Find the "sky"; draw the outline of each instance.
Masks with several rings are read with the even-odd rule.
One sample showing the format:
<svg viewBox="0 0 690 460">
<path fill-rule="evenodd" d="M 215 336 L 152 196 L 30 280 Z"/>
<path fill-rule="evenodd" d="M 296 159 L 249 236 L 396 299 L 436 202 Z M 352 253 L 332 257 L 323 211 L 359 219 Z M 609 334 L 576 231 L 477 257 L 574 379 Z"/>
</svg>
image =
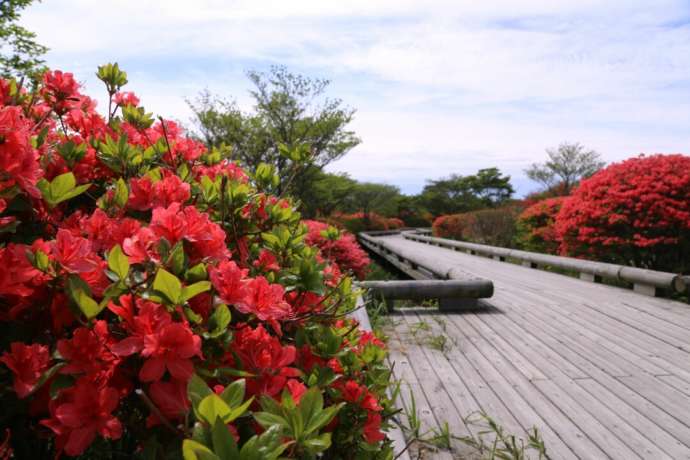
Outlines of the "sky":
<svg viewBox="0 0 690 460">
<path fill-rule="evenodd" d="M 94 76 L 97 65 L 116 61 L 130 75 L 128 89 L 138 94 L 147 110 L 188 123 L 192 115 L 184 99 L 192 99 L 203 89 L 235 100 L 243 109 L 252 110 L 246 70 L 267 70 L 272 64 L 286 65 L 292 72 L 332 80 L 326 94 L 357 110 L 351 127 L 364 142 L 344 157 L 328 166 L 327 170 L 349 173 L 354 179 L 398 185 L 405 193 L 418 193 L 428 180 L 453 174 L 471 174 L 482 168 L 495 166 L 510 176 L 519 196 L 538 188 L 522 172 L 532 163 L 545 161 L 545 149 L 566 142 L 579 142 L 599 152 L 605 161 L 614 162 L 642 153 L 690 153 L 690 0 L 276 0 L 184 0 L 45 0 L 27 8 L 20 23 L 37 33 L 39 42 L 51 48 L 46 58 L 49 67 L 73 72 L 89 94 L 102 100 L 103 86 Z"/>
</svg>

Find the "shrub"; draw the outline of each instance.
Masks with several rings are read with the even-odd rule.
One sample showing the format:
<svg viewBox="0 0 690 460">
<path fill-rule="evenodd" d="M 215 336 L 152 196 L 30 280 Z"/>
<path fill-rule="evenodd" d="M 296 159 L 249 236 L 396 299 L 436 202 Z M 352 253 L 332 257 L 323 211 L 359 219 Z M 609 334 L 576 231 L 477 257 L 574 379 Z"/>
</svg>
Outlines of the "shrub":
<svg viewBox="0 0 690 460">
<path fill-rule="evenodd" d="M 519 246 L 526 250 L 554 254 L 558 253 L 559 243 L 555 229 L 555 225 L 556 217 L 566 197 L 554 197 L 545 199 L 534 204 L 525 209 L 519 216 L 516 223 L 517 233 L 516 239 Z"/>
<path fill-rule="evenodd" d="M 460 240 L 468 240 L 469 228 L 474 218 L 471 213 L 460 213 L 462 214 L 443 215 L 436 218 L 432 225 L 432 229 L 433 235 L 438 237 L 455 239 Z"/>
<path fill-rule="evenodd" d="M 593 258 L 599 260 L 669 271 L 688 271 L 690 267 L 690 163 L 690 157 L 678 154 L 672 155 L 640 156 L 609 166 L 583 182 L 563 204 L 556 221 L 556 234 L 561 240 L 560 251 L 564 254 Z"/>
<path fill-rule="evenodd" d="M 331 223 L 343 228 L 354 234 L 364 231 L 392 230 L 404 227 L 404 222 L 397 218 L 388 218 L 372 212 L 368 216 L 368 220 L 362 212 L 349 214 L 335 213 L 327 220 Z"/>
<path fill-rule="evenodd" d="M 272 195 L 278 185 L 270 166 L 248 174 L 221 153 L 184 136 L 176 123 L 151 117 L 133 94 L 119 92 L 128 79 L 114 64 L 99 68 L 98 77 L 106 83 L 110 102 L 105 119 L 95 111 L 95 102 L 81 92 L 71 73 L 48 72 L 35 92 L 18 88 L 17 82 L 0 80 L 0 287 L 0 426 L 4 427 L 15 457 L 36 459 L 85 454 L 85 458 L 145 457 L 190 459 L 227 458 L 249 458 L 392 458 L 390 443 L 381 431 L 394 410 L 386 394 L 391 372 L 385 365 L 385 347 L 373 334 L 360 331 L 351 320 L 342 319 L 356 304 L 350 280 L 303 239 L 308 232 L 291 200 Z M 7 440 L 1 449 L 9 456 Z"/>
<path fill-rule="evenodd" d="M 450 238 L 495 246 L 508 247 L 513 245 L 515 233 L 515 220 L 520 208 L 516 206 L 507 206 L 499 208 L 482 210 L 453 215 L 441 216 L 435 220 L 432 228 L 435 236 Z"/>
<path fill-rule="evenodd" d="M 352 271 L 358 279 L 363 279 L 366 275 L 370 261 L 365 251 L 360 247 L 351 233 L 339 231 L 338 229 L 322 222 L 310 220 L 304 221 L 308 228 L 308 233 L 306 237 L 306 242 L 319 248 L 322 256 L 329 261 L 338 266 L 341 272 Z"/>
</svg>

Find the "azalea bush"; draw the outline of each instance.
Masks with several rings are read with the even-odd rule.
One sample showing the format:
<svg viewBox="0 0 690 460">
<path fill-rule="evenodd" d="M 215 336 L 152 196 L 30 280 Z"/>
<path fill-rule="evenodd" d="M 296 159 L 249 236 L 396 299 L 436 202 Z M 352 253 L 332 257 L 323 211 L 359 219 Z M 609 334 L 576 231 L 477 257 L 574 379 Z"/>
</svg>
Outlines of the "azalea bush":
<svg viewBox="0 0 690 460">
<path fill-rule="evenodd" d="M 0 80 L 0 348 L 0 393 L 3 454 L 39 460 L 63 455 L 87 458 L 134 458 L 157 459 L 392 458 L 391 444 L 382 431 L 395 410 L 385 395 L 391 373 L 384 363 L 386 347 L 374 334 L 360 330 L 346 315 L 356 305 L 349 272 L 361 272 L 363 261 L 353 262 L 327 245 L 316 248 L 291 199 L 274 195 L 280 184 L 273 167 L 262 164 L 254 171 L 243 171 L 224 151 L 208 149 L 186 135 L 174 122 L 151 116 L 133 93 L 122 91 L 128 76 L 114 64 L 97 69 L 107 91 L 107 113 L 98 114 L 95 101 L 82 93 L 72 74 L 48 71 L 38 87 L 28 92 L 15 81 Z"/>
<path fill-rule="evenodd" d="M 434 235 L 439 237 L 448 238 L 495 246 L 508 247 L 513 246 L 516 232 L 516 219 L 520 211 L 518 206 L 504 206 L 499 208 L 492 208 L 457 214 L 440 216 L 433 221 L 432 230 Z"/>
<path fill-rule="evenodd" d="M 362 231 L 370 231 L 393 230 L 399 229 L 405 226 L 404 222 L 401 219 L 393 217 L 385 217 L 371 211 L 367 216 L 362 212 L 357 212 L 351 214 L 335 213 L 330 216 L 328 221 L 337 226 L 344 228 L 351 233 L 356 234 Z"/>
<path fill-rule="evenodd" d="M 517 229 L 517 242 L 520 247 L 526 250 L 554 254 L 558 254 L 559 242 L 555 229 L 556 218 L 566 197 L 555 197 L 541 200 L 526 208 L 519 216 L 516 223 Z"/>
<path fill-rule="evenodd" d="M 690 268 L 690 157 L 683 155 L 659 155 L 641 156 L 611 165 L 582 182 L 569 198 L 564 201 L 556 220 L 556 233 L 561 242 L 560 247 L 561 253 L 617 263 L 677 272 L 688 272 Z"/>
<path fill-rule="evenodd" d="M 361 248 L 352 234 L 341 230 L 322 222 L 311 220 L 305 220 L 304 223 L 308 227 L 308 232 L 305 240 L 307 244 L 318 247 L 322 256 L 327 260 L 334 264 L 341 269 L 350 270 L 358 279 L 362 279 L 366 276 L 370 261 L 366 252 Z"/>
</svg>

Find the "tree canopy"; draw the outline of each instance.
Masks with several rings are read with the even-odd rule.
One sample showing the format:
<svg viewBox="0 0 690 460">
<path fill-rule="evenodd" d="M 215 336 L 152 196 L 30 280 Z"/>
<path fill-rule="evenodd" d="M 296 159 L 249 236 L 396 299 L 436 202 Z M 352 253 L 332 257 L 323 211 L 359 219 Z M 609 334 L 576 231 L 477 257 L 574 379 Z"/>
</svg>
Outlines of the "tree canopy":
<svg viewBox="0 0 690 460">
<path fill-rule="evenodd" d="M 532 180 L 543 185 L 545 189 L 554 189 L 558 187 L 564 195 L 568 195 L 581 179 L 591 176 L 605 165 L 597 151 L 587 149 L 579 143 L 566 143 L 559 144 L 557 149 L 551 148 L 546 150 L 549 159 L 543 164 L 535 163 L 525 170 L 525 174 Z"/>
<path fill-rule="evenodd" d="M 421 194 L 420 198 L 424 206 L 434 215 L 458 213 L 489 207 L 495 207 L 504 203 L 512 197 L 514 190 L 510 182 L 510 176 L 504 176 L 496 167 L 482 169 L 473 175 L 463 176 L 454 174 L 446 178 L 428 181 Z"/>
<path fill-rule="evenodd" d="M 222 148 L 231 147 L 233 157 L 250 170 L 262 163 L 266 163 L 274 166 L 282 184 L 300 199 L 304 198 L 307 179 L 312 173 L 314 168 L 318 169 L 341 157 L 361 141 L 347 126 L 353 120 L 354 110 L 343 105 L 342 100 L 324 97 L 329 80 L 311 78 L 292 73 L 282 66 L 274 66 L 267 72 L 250 71 L 247 75 L 255 87 L 250 93 L 255 102 L 253 113 L 246 113 L 239 109 L 235 101 L 225 99 L 205 91 L 193 102 L 188 102 L 195 115 L 194 120 L 201 137 L 209 147 Z"/>
<path fill-rule="evenodd" d="M 19 25 L 18 22 L 22 11 L 34 1 L 32 0 L 0 0 L 0 57 L 0 77 L 30 77 L 42 69 L 44 61 L 41 56 L 47 52 L 48 48 L 36 42 L 36 34 Z"/>
</svg>

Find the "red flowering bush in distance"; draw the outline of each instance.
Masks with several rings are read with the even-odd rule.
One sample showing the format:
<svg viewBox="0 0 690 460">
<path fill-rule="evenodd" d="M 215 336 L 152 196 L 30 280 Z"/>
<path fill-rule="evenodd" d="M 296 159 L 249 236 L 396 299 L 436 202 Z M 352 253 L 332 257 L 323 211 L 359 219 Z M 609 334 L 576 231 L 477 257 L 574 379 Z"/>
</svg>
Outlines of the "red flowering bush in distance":
<svg viewBox="0 0 690 460">
<path fill-rule="evenodd" d="M 106 116 L 101 116 L 70 73 L 48 72 L 37 89 L 28 92 L 13 81 L 0 80 L 0 299 L 0 425 L 8 429 L 2 449 L 20 458 L 42 459 L 58 456 L 210 459 L 261 458 L 390 458 L 391 445 L 382 431 L 394 410 L 386 395 L 390 372 L 384 364 L 385 345 L 344 316 L 356 304 L 347 270 L 360 274 L 367 261 L 347 237 L 325 242 L 310 236 L 291 200 L 274 196 L 277 179 L 270 165 L 248 173 L 222 154 L 186 137 L 178 125 L 146 112 L 135 94 L 121 91 L 128 78 L 115 64 L 99 67 L 98 77 L 105 83 L 109 98 Z"/>
<path fill-rule="evenodd" d="M 304 221 L 308 228 L 308 233 L 306 237 L 306 242 L 311 245 L 319 247 L 324 258 L 330 261 L 338 266 L 341 272 L 352 271 L 358 279 L 363 279 L 370 261 L 366 253 L 358 244 L 352 234 L 342 231 L 325 223 L 311 220 Z"/>
<path fill-rule="evenodd" d="M 354 234 L 364 231 L 393 230 L 401 228 L 405 226 L 404 222 L 400 219 L 395 217 L 385 217 L 373 212 L 368 213 L 368 219 L 363 212 L 356 212 L 351 214 L 335 213 L 330 216 L 328 220 L 335 225 L 346 229 Z"/>
<path fill-rule="evenodd" d="M 555 197 L 553 198 L 547 198 L 537 202 L 526 208 L 518 217 L 516 222 L 517 230 L 517 242 L 521 248 L 526 250 L 554 254 L 558 253 L 559 243 L 555 228 L 556 218 L 566 197 Z"/>
<path fill-rule="evenodd" d="M 677 272 L 687 272 L 690 267 L 690 157 L 681 154 L 667 155 L 658 154 L 650 156 L 641 156 L 611 165 L 582 182 L 569 198 L 565 200 L 556 220 L 556 233 L 561 242 L 560 251 L 564 254 L 594 258 L 600 260 Z"/>
</svg>

